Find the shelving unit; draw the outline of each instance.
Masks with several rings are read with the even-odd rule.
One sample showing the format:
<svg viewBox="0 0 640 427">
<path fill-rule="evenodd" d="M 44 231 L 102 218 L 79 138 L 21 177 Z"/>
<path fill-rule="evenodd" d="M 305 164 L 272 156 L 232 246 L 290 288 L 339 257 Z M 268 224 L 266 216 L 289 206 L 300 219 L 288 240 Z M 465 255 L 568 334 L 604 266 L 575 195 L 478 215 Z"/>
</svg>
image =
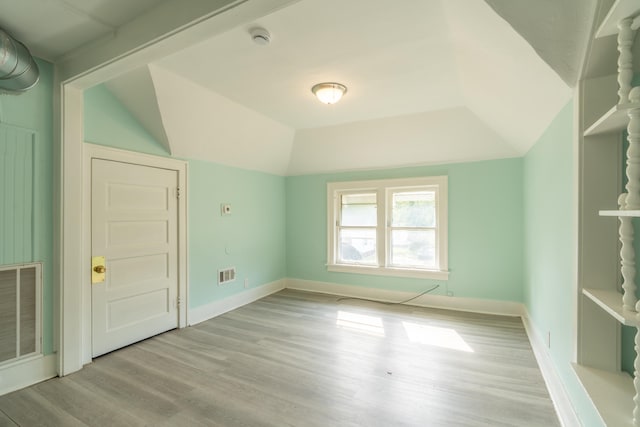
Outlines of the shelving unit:
<svg viewBox="0 0 640 427">
<path fill-rule="evenodd" d="M 640 26 L 640 17 L 638 14 L 638 6 L 636 0 L 628 0 L 626 1 L 616 1 L 610 9 L 604 20 L 600 25 L 596 33 L 596 38 L 599 38 L 608 36 L 618 34 L 618 23 L 626 18 L 632 17 L 633 21 L 631 28 L 635 30 Z"/>
<path fill-rule="evenodd" d="M 628 123 L 628 111 L 632 104 L 620 104 L 613 107 L 609 110 L 598 120 L 584 132 L 584 136 L 590 136 L 614 132 L 619 132 L 627 127 Z"/>
<path fill-rule="evenodd" d="M 620 325 L 640 328 L 640 304 L 636 295 L 636 254 L 634 248 L 634 218 L 640 218 L 640 87 L 632 88 L 634 41 L 640 22 L 640 2 L 636 0 L 615 0 L 595 34 L 597 38 L 617 35 L 618 60 L 617 64 L 618 100 L 608 105 L 596 96 L 603 93 L 602 89 L 593 91 L 592 99 L 588 99 L 590 85 L 583 82 L 581 96 L 588 100 L 581 108 L 607 112 L 592 123 L 583 126 L 581 153 L 581 211 L 580 291 L 581 299 L 579 325 L 578 362 L 574 369 L 586 392 L 590 396 L 604 423 L 608 425 L 640 427 L 640 356 L 636 355 L 634 365 L 635 379 L 620 370 Z M 598 211 L 598 217 L 618 217 L 619 257 L 613 257 L 609 251 L 615 251 L 614 222 L 598 222 L 593 207 L 601 203 L 609 204 L 616 198 L 611 191 L 619 191 L 623 168 L 620 162 L 622 135 L 626 129 L 628 133 L 629 148 L 625 154 L 627 183 L 623 194 L 618 197 L 618 209 Z M 636 332 L 635 347 L 640 349 L 640 333 Z M 622 279 L 621 285 L 614 274 L 617 265 Z"/>
<path fill-rule="evenodd" d="M 602 210 L 598 212 L 600 216 L 623 217 L 640 217 L 640 210 Z"/>
<path fill-rule="evenodd" d="M 614 290 L 591 289 L 585 288 L 581 292 L 594 302 L 623 325 L 637 327 L 639 324 L 637 317 L 637 312 L 629 310 L 623 308 L 622 299 L 622 293 Z"/>
<path fill-rule="evenodd" d="M 574 365 L 573 368 L 585 389 L 592 391 L 591 396 L 594 404 L 601 416 L 608 426 L 622 426 L 629 425 L 630 414 L 634 409 L 634 401 L 628 397 L 633 395 L 634 391 L 633 380 L 627 373 L 621 372 L 610 372 L 597 369 L 589 368 L 579 365 Z"/>
</svg>

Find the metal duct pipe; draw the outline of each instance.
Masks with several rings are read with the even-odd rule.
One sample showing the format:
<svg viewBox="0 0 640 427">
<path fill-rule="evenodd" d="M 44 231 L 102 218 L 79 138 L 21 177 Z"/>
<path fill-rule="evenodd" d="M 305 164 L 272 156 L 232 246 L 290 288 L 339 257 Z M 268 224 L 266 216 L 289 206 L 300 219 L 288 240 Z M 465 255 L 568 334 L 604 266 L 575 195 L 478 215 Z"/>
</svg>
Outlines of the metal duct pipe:
<svg viewBox="0 0 640 427">
<path fill-rule="evenodd" d="M 11 37 L 8 33 L 0 29 L 0 88 L 9 91 L 25 91 L 33 87 L 39 81 L 39 71 L 36 63 L 27 48 L 20 42 Z"/>
</svg>

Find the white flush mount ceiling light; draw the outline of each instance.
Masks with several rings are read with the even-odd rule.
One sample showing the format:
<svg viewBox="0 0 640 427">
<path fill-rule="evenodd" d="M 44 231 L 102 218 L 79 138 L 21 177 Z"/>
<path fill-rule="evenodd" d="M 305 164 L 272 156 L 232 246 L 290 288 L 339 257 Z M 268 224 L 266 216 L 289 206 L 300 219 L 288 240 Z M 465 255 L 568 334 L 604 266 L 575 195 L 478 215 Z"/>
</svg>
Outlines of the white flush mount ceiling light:
<svg viewBox="0 0 640 427">
<path fill-rule="evenodd" d="M 334 104 L 338 102 L 347 91 L 347 87 L 339 83 L 329 82 L 324 83 L 319 83 L 313 86 L 311 90 L 320 102 L 327 104 Z"/>
</svg>

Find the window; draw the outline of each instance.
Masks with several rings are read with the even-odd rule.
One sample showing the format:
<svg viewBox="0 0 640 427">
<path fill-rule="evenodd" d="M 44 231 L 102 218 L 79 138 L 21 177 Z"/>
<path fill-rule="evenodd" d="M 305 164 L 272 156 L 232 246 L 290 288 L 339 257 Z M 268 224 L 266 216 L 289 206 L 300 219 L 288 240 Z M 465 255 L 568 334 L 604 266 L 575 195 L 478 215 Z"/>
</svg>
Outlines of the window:
<svg viewBox="0 0 640 427">
<path fill-rule="evenodd" d="M 328 183 L 328 270 L 333 271 L 425 278 L 444 279 L 448 278 L 447 263 L 447 176 L 373 181 Z"/>
</svg>

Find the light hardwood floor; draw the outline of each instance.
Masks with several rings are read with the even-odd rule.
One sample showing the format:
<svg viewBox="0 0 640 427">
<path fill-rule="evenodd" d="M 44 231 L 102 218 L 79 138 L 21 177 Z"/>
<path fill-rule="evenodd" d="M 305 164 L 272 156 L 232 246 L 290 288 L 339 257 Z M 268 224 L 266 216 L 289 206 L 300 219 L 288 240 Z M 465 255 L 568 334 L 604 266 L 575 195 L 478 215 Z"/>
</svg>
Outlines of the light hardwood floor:
<svg viewBox="0 0 640 427">
<path fill-rule="evenodd" d="M 0 426 L 344 426 L 560 426 L 520 319 L 404 306 L 391 306 L 354 300 L 337 301 L 337 297 L 286 290 L 193 327 L 171 331 L 104 356 L 75 374 L 52 380 L 0 397 Z"/>
</svg>

